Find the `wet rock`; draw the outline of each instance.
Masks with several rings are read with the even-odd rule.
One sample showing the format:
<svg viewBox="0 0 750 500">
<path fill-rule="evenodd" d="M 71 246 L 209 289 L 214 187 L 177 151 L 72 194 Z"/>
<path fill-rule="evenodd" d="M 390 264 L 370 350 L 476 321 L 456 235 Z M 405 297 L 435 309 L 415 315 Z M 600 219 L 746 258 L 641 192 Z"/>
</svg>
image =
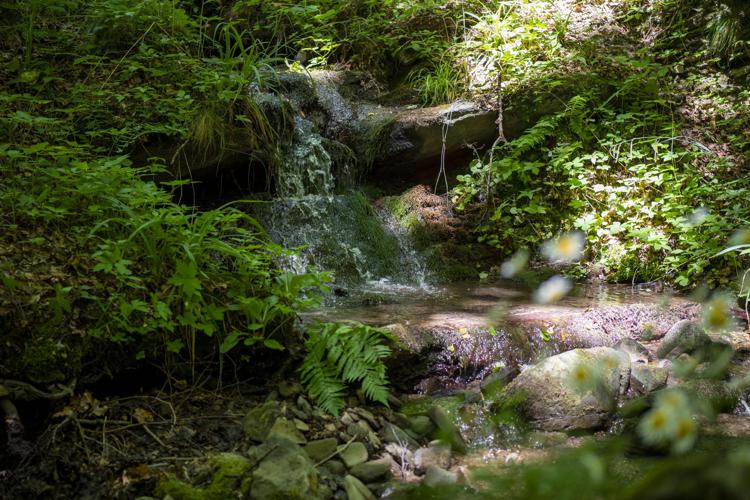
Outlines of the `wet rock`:
<svg viewBox="0 0 750 500">
<path fill-rule="evenodd" d="M 416 472 L 422 474 L 431 466 L 436 466 L 440 468 L 447 469 L 451 464 L 451 452 L 450 447 L 441 442 L 432 442 L 429 447 L 424 447 L 417 450 L 414 454 L 413 462 Z"/>
<path fill-rule="evenodd" d="M 628 386 L 630 374 L 630 362 L 627 355 L 614 349 L 603 347 L 585 349 L 575 349 L 546 359 L 524 371 L 508 385 L 500 400 L 506 404 L 515 404 L 519 412 L 530 420 L 531 425 L 544 430 L 559 430 L 590 429 L 602 426 L 615 411 L 618 398 L 623 396 Z"/>
<path fill-rule="evenodd" d="M 657 351 L 658 358 L 668 358 L 673 359 L 684 353 L 690 354 L 711 344 L 711 340 L 698 322 L 687 320 L 683 320 L 674 324 L 666 334 L 662 340 Z"/>
<path fill-rule="evenodd" d="M 666 386 L 668 375 L 668 370 L 658 366 L 640 363 L 631 364 L 631 370 L 630 387 L 635 394 L 644 395 Z"/>
<path fill-rule="evenodd" d="M 463 455 L 467 450 L 467 446 L 457 426 L 448 415 L 444 409 L 438 406 L 434 406 L 428 411 L 428 415 L 436 427 L 435 436 L 449 444 L 452 450 Z"/>
<path fill-rule="evenodd" d="M 243 428 L 247 436 L 254 441 L 264 441 L 277 418 L 281 417 L 281 411 L 280 404 L 276 401 L 268 401 L 248 411 L 243 421 Z"/>
<path fill-rule="evenodd" d="M 170 475 L 156 486 L 156 494 L 160 497 L 171 497 L 176 499 L 191 498 L 200 498 L 211 499 L 230 498 L 239 495 L 247 497 L 250 492 L 250 479 L 249 472 L 252 465 L 251 460 L 244 456 L 232 453 L 222 453 L 208 456 L 206 467 L 211 479 L 207 486 L 195 487 Z"/>
<path fill-rule="evenodd" d="M 300 412 L 307 417 L 311 416 L 313 412 L 310 403 L 301 395 L 297 398 L 296 405 Z"/>
<path fill-rule="evenodd" d="M 519 371 L 517 367 L 503 367 L 499 370 L 492 373 L 483 379 L 480 385 L 482 396 L 483 394 L 485 398 L 494 399 L 501 390 L 514 378 L 518 375 Z"/>
<path fill-rule="evenodd" d="M 562 432 L 555 432 L 533 431 L 528 434 L 527 439 L 530 446 L 534 448 L 548 448 L 562 445 L 569 439 L 568 435 Z"/>
<path fill-rule="evenodd" d="M 408 429 L 412 431 L 417 437 L 421 438 L 430 434 L 435 431 L 435 426 L 432 421 L 428 416 L 422 415 L 418 415 L 413 417 L 409 418 L 408 423 Z"/>
<path fill-rule="evenodd" d="M 293 420 L 294 424 L 297 429 L 298 430 L 302 432 L 308 432 L 310 429 L 309 425 L 303 421 L 297 418 L 296 418 L 294 419 Z"/>
<path fill-rule="evenodd" d="M 283 438 L 274 438 L 261 445 L 256 452 L 258 457 L 264 457 L 252 473 L 251 498 L 282 500 L 303 500 L 320 498 L 318 487 L 318 474 L 312 462 L 303 449 L 293 442 Z"/>
<path fill-rule="evenodd" d="M 404 445 L 411 449 L 414 449 L 419 447 L 418 443 L 404 430 L 396 425 L 391 423 L 386 423 L 381 432 L 383 440 L 387 443 L 395 443 Z"/>
<path fill-rule="evenodd" d="M 666 307 L 659 304 L 639 304 L 617 305 L 591 308 L 581 312 L 577 311 L 561 313 L 560 317 L 550 317 L 550 308 L 541 308 L 536 314 L 526 314 L 525 307 L 510 313 L 507 318 L 512 322 L 529 326 L 538 326 L 546 330 L 552 323 L 556 334 L 565 335 L 568 344 L 575 347 L 584 347 L 613 346 L 619 341 L 626 338 L 637 340 L 652 340 L 661 338 L 676 322 L 686 319 L 696 319 L 700 313 L 700 306 L 695 304 L 674 304 Z"/>
<path fill-rule="evenodd" d="M 351 468 L 350 474 L 367 483 L 389 479 L 391 475 L 391 468 L 394 461 L 389 457 L 387 457 L 358 464 Z"/>
<path fill-rule="evenodd" d="M 307 442 L 306 438 L 301 433 L 298 429 L 295 423 L 283 417 L 279 417 L 275 421 L 268 433 L 268 439 L 276 437 L 284 438 L 296 444 L 303 444 Z"/>
<path fill-rule="evenodd" d="M 450 126 L 445 146 L 448 157 L 466 153 L 465 144 L 491 144 L 496 135 L 496 113 L 469 102 L 459 102 L 454 104 L 409 110 L 405 110 L 393 117 L 383 152 L 376 160 L 376 170 L 381 175 L 396 174 L 403 179 L 432 181 L 434 176 L 434 166 L 440 157 L 442 145 L 442 130 L 445 123 Z"/>
<path fill-rule="evenodd" d="M 348 500 L 375 500 L 376 498 L 370 490 L 357 478 L 351 475 L 347 475 L 344 479 L 344 486 Z"/>
<path fill-rule="evenodd" d="M 688 392 L 691 400 L 700 403 L 709 405 L 716 412 L 727 412 L 732 410 L 736 405 L 742 392 L 725 381 L 706 379 L 695 379 L 676 386 Z"/>
<path fill-rule="evenodd" d="M 444 485 L 456 484 L 458 481 L 458 474 L 448 471 L 433 465 L 427 468 L 424 478 L 422 482 L 425 485 L 429 487 L 434 487 Z"/>
<path fill-rule="evenodd" d="M 316 463 L 333 456 L 337 450 L 337 440 L 333 438 L 322 439 L 308 442 L 304 447 L 305 451 L 312 460 Z"/>
<path fill-rule="evenodd" d="M 368 460 L 369 454 L 364 444 L 360 442 L 353 442 L 348 445 L 342 445 L 338 447 L 340 457 L 347 467 L 351 468 L 358 464 L 363 463 Z"/>
<path fill-rule="evenodd" d="M 346 470 L 346 467 L 342 461 L 332 459 L 326 462 L 326 466 L 329 471 L 333 474 L 340 475 L 344 474 Z"/>
<path fill-rule="evenodd" d="M 408 465 L 412 464 L 414 459 L 412 451 L 405 446 L 400 445 L 396 443 L 388 443 L 385 447 L 385 451 L 393 458 L 396 463 L 403 467 L 407 467 Z"/>
<path fill-rule="evenodd" d="M 647 348 L 635 340 L 629 338 L 625 338 L 617 342 L 613 347 L 614 348 L 628 355 L 630 359 L 631 363 L 647 363 L 650 359 L 650 354 Z"/>
</svg>

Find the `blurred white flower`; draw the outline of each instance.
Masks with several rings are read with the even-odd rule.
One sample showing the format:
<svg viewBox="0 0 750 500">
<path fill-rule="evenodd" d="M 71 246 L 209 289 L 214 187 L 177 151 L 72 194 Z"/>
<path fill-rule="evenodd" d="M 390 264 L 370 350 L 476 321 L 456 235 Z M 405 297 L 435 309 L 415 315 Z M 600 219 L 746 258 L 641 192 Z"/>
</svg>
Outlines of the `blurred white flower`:
<svg viewBox="0 0 750 500">
<path fill-rule="evenodd" d="M 529 259 L 529 253 L 527 249 L 523 249 L 518 251 L 508 260 L 501 265 L 500 273 L 505 278 L 511 278 L 525 269 Z"/>
<path fill-rule="evenodd" d="M 729 244 L 733 246 L 738 245 L 750 244 L 750 228 L 743 228 L 734 232 L 729 241 Z"/>
<path fill-rule="evenodd" d="M 701 206 L 696 209 L 690 214 L 687 216 L 687 220 L 690 225 L 697 226 L 702 224 L 708 217 L 710 213 L 706 207 Z"/>
<path fill-rule="evenodd" d="M 556 302 L 563 298 L 573 287 L 572 282 L 568 279 L 558 275 L 556 275 L 541 284 L 538 289 L 534 292 L 533 297 L 534 301 L 541 304 L 546 304 Z"/>
<path fill-rule="evenodd" d="M 730 330 L 736 326 L 734 317 L 732 313 L 732 309 L 734 305 L 734 301 L 730 295 L 720 293 L 715 295 L 705 304 L 703 317 L 706 328 L 715 331 L 723 331 Z"/>
<path fill-rule="evenodd" d="M 576 231 L 564 234 L 554 239 L 546 241 L 543 245 L 541 251 L 544 256 L 551 262 L 572 262 L 580 260 L 582 258 L 585 242 L 585 235 L 581 232 Z"/>
</svg>

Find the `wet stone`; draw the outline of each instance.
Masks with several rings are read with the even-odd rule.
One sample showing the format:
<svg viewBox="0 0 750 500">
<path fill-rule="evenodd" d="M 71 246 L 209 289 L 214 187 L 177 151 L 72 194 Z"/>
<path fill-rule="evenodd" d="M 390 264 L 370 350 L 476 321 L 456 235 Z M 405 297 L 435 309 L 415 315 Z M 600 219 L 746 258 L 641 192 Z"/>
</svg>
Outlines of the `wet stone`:
<svg viewBox="0 0 750 500">
<path fill-rule="evenodd" d="M 337 450 L 337 440 L 333 438 L 322 439 L 308 442 L 304 448 L 309 457 L 315 462 L 319 462 L 335 454 Z"/>
<path fill-rule="evenodd" d="M 268 438 L 279 437 L 285 438 L 294 443 L 299 444 L 303 444 L 307 441 L 297 428 L 294 422 L 290 421 L 282 417 L 278 417 L 268 433 Z"/>
<path fill-rule="evenodd" d="M 408 428 L 417 436 L 421 438 L 428 435 L 434 431 L 435 427 L 432 421 L 429 417 L 423 415 L 419 415 L 410 418 Z"/>
<path fill-rule="evenodd" d="M 351 468 L 361 463 L 366 462 L 369 456 L 368 452 L 364 444 L 360 442 L 353 442 L 348 445 L 342 445 L 338 447 L 340 457 L 347 467 Z"/>
<path fill-rule="evenodd" d="M 344 486 L 348 500 L 376 500 L 374 494 L 357 478 L 351 475 L 347 475 L 344 479 Z"/>
<path fill-rule="evenodd" d="M 395 443 L 404 445 L 412 449 L 419 447 L 418 443 L 408 434 L 404 430 L 392 423 L 387 423 L 382 430 L 382 439 L 387 443 Z"/>
<path fill-rule="evenodd" d="M 432 465 L 427 468 L 423 481 L 423 484 L 429 487 L 434 487 L 444 485 L 456 484 L 458 481 L 458 475 L 436 466 Z"/>
<path fill-rule="evenodd" d="M 381 458 L 356 465 L 350 469 L 350 473 L 365 483 L 369 483 L 390 478 L 391 474 L 391 464 L 394 462 L 389 458 Z"/>
</svg>

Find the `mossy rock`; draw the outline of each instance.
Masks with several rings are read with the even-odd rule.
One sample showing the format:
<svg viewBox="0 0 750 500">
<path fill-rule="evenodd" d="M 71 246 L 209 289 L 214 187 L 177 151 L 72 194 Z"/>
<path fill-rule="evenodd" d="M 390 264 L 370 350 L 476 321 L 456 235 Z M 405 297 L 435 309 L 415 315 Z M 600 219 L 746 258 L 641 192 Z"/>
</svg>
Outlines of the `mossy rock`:
<svg viewBox="0 0 750 500">
<path fill-rule="evenodd" d="M 249 474 L 252 464 L 251 460 L 243 456 L 232 453 L 221 453 L 207 457 L 207 467 L 211 475 L 211 481 L 207 486 L 197 487 L 178 479 L 172 475 L 164 479 L 157 485 L 155 493 L 160 497 L 168 496 L 176 500 L 224 500 L 228 498 L 250 498 L 251 478 Z"/>
</svg>

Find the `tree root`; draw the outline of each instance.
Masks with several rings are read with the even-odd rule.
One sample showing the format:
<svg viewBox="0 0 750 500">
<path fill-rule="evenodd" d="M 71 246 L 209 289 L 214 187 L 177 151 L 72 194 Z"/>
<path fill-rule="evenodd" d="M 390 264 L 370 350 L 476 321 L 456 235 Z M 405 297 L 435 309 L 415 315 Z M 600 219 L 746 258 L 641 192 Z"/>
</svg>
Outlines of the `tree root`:
<svg viewBox="0 0 750 500">
<path fill-rule="evenodd" d="M 40 400 L 59 400 L 72 395 L 76 384 L 76 378 L 68 385 L 63 387 L 61 391 L 54 393 L 49 393 L 41 390 L 28 383 L 10 379 L 0 379 L 0 388 L 4 387 L 7 391 L 12 399 L 17 400 L 29 401 Z"/>
</svg>

